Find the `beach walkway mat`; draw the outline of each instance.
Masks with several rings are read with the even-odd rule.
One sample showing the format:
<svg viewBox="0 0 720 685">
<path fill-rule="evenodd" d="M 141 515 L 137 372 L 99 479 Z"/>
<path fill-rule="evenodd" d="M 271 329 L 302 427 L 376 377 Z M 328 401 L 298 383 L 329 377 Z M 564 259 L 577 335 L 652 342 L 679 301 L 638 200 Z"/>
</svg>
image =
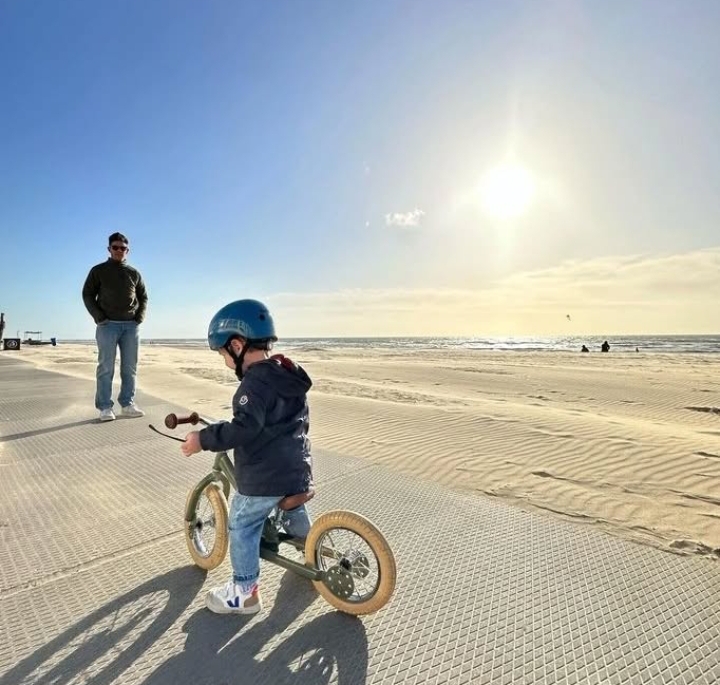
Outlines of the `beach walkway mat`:
<svg viewBox="0 0 720 685">
<path fill-rule="evenodd" d="M 353 509 L 371 518 L 386 534 L 398 562 L 398 586 L 392 602 L 375 615 L 357 619 L 336 612 L 303 579 L 263 561 L 262 580 L 265 609 L 255 617 L 215 616 L 203 607 L 204 591 L 229 577 L 229 560 L 208 575 L 190 564 L 182 532 L 182 511 L 188 489 L 211 466 L 211 454 L 183 458 L 176 444 L 149 431 L 148 422 L 160 424 L 167 411 L 187 410 L 144 395 L 137 399 L 148 416 L 102 424 L 95 421 L 94 383 L 41 370 L 14 358 L 0 357 L 0 685 L 92 683 L 193 684 L 435 684 L 708 684 L 720 682 L 720 565 L 706 558 L 682 557 L 621 540 L 590 528 L 519 510 L 495 500 L 451 491 L 359 460 L 318 450 L 315 455 L 318 495 L 309 506 L 313 515 L 335 508 Z"/>
</svg>

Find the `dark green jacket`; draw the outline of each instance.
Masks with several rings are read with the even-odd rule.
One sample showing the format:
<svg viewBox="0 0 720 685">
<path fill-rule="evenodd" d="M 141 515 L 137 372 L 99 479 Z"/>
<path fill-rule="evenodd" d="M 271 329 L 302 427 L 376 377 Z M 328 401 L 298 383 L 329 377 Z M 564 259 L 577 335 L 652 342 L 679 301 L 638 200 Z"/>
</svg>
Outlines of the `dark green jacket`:
<svg viewBox="0 0 720 685">
<path fill-rule="evenodd" d="M 147 305 L 147 293 L 141 274 L 133 267 L 124 262 L 118 262 L 111 258 L 91 268 L 82 290 L 83 301 L 89 313 L 97 323 L 107 320 L 144 322 Z"/>
</svg>

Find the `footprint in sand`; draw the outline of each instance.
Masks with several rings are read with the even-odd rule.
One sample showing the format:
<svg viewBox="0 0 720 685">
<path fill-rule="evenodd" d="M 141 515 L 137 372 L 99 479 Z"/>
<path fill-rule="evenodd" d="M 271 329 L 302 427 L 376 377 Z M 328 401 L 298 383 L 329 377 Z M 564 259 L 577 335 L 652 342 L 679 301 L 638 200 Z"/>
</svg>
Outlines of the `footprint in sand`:
<svg viewBox="0 0 720 685">
<path fill-rule="evenodd" d="M 547 471 L 541 470 L 537 471 L 532 471 L 531 475 L 542 478 L 546 478 L 574 483 L 579 482 L 572 479 L 558 476 Z"/>
<path fill-rule="evenodd" d="M 693 411 L 705 413 L 720 414 L 720 408 L 716 407 L 691 406 L 690 406 L 684 408 Z"/>
<path fill-rule="evenodd" d="M 711 556 L 720 557 L 720 548 L 712 548 L 700 542 L 692 540 L 676 540 L 670 543 L 670 548 L 685 553 L 696 554 L 706 556 Z"/>
</svg>

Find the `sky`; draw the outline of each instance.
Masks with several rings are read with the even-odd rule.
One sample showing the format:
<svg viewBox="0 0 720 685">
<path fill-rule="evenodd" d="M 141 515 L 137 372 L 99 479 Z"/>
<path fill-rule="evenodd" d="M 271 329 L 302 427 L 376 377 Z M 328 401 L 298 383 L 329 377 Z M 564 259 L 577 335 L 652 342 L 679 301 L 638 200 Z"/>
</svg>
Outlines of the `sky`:
<svg viewBox="0 0 720 685">
<path fill-rule="evenodd" d="M 251 297 L 268 303 L 281 337 L 429 335 L 438 336 L 719 333 L 720 254 L 720 4 L 714 0 L 602 0 L 366 0 L 359 2 L 328 0 L 102 0 L 3 0 L 0 6 L 0 302 L 9 334 L 35 329 L 61 340 L 94 338 L 94 325 L 82 302 L 81 289 L 90 267 L 105 260 L 108 234 L 119 230 L 131 240 L 128 261 L 142 272 L 150 296 L 144 338 L 202 338 L 214 312 L 230 300 Z"/>
</svg>

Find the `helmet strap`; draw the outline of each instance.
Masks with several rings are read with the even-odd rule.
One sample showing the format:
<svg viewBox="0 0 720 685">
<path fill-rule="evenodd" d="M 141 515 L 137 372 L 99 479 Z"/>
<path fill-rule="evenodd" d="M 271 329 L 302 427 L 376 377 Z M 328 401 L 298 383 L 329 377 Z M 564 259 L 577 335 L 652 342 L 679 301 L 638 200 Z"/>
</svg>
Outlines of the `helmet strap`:
<svg viewBox="0 0 720 685">
<path fill-rule="evenodd" d="M 242 368 L 245 356 L 249 348 L 249 344 L 248 341 L 245 342 L 239 355 L 233 350 L 231 343 L 231 338 L 224 347 L 235 363 L 235 372 L 238 380 L 242 381 L 243 376 L 243 372 Z"/>
</svg>

